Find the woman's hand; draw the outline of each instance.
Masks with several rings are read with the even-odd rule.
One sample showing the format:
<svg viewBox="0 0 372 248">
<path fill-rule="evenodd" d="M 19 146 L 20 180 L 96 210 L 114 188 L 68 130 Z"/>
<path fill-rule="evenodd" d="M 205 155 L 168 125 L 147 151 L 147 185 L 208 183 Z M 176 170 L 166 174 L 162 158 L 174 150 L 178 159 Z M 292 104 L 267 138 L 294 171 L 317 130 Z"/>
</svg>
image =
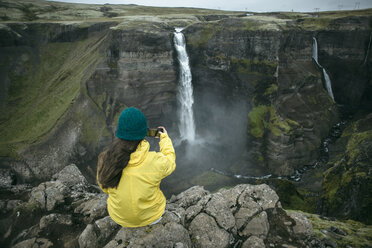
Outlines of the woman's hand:
<svg viewBox="0 0 372 248">
<path fill-rule="evenodd" d="M 159 126 L 158 129 L 160 131 L 157 131 L 161 134 L 163 133 L 167 134 L 167 133 L 166 129 L 162 126 Z M 158 138 L 160 137 L 155 137 Z"/>
</svg>

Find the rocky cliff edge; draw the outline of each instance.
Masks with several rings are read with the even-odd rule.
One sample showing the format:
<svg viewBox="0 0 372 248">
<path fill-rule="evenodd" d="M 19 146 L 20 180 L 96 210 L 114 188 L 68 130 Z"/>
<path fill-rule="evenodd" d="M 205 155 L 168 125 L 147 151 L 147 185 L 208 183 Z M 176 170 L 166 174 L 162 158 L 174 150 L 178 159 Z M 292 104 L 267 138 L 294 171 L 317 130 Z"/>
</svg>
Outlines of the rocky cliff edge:
<svg viewBox="0 0 372 248">
<path fill-rule="evenodd" d="M 21 247 L 161 247 L 324 247 L 323 243 L 313 236 L 312 224 L 303 214 L 295 212 L 288 213 L 283 209 L 276 193 L 267 184 L 255 185 L 242 184 L 228 189 L 222 189 L 215 193 L 211 193 L 199 186 L 193 187 L 169 199 L 162 219 L 158 224 L 137 228 L 122 228 L 110 219 L 106 209 L 106 196 L 95 186 L 89 184 L 76 166 L 72 164 L 53 176 L 51 181 L 44 182 L 32 189 L 25 186 L 11 186 L 3 175 L 2 191 L 12 194 L 14 199 L 23 199 L 1 201 L 2 208 L 2 215 L 10 215 L 1 222 L 2 246 Z M 20 192 L 27 192 L 20 196 Z"/>
</svg>

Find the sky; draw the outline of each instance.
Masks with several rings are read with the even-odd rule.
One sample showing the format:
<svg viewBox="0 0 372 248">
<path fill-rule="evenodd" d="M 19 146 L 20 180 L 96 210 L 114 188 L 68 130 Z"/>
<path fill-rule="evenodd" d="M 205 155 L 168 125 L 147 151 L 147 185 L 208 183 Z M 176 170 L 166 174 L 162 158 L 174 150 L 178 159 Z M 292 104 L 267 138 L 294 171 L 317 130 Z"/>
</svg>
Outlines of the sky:
<svg viewBox="0 0 372 248">
<path fill-rule="evenodd" d="M 246 11 L 260 12 L 281 11 L 311 12 L 317 11 L 338 10 L 344 10 L 359 9 L 372 8 L 372 0 L 54 0 L 54 1 L 79 3 L 102 4 L 108 3 L 113 4 L 135 4 L 149 6 L 172 7 L 191 7 L 215 9 L 227 10 Z"/>
</svg>

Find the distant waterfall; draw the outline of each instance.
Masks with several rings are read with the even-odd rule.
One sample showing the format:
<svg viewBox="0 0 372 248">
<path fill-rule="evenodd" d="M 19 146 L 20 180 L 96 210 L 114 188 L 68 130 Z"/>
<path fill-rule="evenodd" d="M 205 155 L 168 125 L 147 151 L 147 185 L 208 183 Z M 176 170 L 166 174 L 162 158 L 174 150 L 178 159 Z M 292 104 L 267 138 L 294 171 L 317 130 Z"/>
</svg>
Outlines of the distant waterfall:
<svg viewBox="0 0 372 248">
<path fill-rule="evenodd" d="M 317 41 L 315 37 L 313 37 L 313 46 L 312 57 L 318 66 L 321 67 L 318 61 L 318 50 Z"/>
<path fill-rule="evenodd" d="M 180 69 L 180 75 L 179 79 L 180 83 L 178 95 L 178 99 L 180 104 L 179 114 L 180 120 L 179 128 L 181 139 L 191 141 L 195 141 L 195 127 L 193 109 L 193 105 L 194 101 L 193 96 L 192 77 L 190 68 L 189 63 L 189 59 L 186 50 L 186 44 L 184 35 L 180 32 L 184 29 L 180 28 L 176 28 L 176 32 L 174 32 L 174 40 L 175 48 L 177 52 Z"/>
<path fill-rule="evenodd" d="M 313 37 L 313 48 L 312 57 L 316 63 L 318 67 L 322 69 L 322 72 L 324 77 L 325 85 L 327 91 L 329 95 L 332 99 L 334 102 L 334 96 L 332 91 L 331 82 L 330 78 L 324 67 L 319 64 L 318 59 L 318 48 L 317 41 L 315 37 Z"/>
<path fill-rule="evenodd" d="M 322 69 L 323 73 L 325 82 L 326 89 L 329 95 L 332 99 L 334 102 L 334 97 L 331 86 L 331 81 L 329 77 L 329 76 L 324 68 L 323 67 L 323 71 Z"/>
<path fill-rule="evenodd" d="M 365 65 L 367 63 L 368 57 L 370 51 L 372 39 L 372 30 L 371 32 L 369 40 L 369 43 L 367 49 L 367 50 L 364 61 L 363 65 Z"/>
</svg>

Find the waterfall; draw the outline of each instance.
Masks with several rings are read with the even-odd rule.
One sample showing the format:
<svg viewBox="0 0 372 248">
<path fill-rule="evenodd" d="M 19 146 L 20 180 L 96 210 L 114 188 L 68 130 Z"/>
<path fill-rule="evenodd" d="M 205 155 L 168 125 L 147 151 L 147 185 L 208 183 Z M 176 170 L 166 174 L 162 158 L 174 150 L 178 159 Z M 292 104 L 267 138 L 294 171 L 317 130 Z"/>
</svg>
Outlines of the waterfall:
<svg viewBox="0 0 372 248">
<path fill-rule="evenodd" d="M 180 119 L 179 127 L 180 135 L 182 140 L 195 141 L 195 127 L 193 109 L 193 103 L 194 101 L 193 96 L 192 77 L 190 68 L 189 63 L 189 59 L 186 50 L 186 45 L 185 38 L 182 32 L 183 28 L 176 28 L 176 30 L 174 33 L 174 42 L 175 48 L 177 52 L 179 64 L 179 78 L 180 84 L 178 94 L 178 100 L 180 105 L 179 114 L 179 121 Z"/>
<path fill-rule="evenodd" d="M 325 83 L 326 89 L 329 95 L 332 99 L 334 102 L 334 97 L 331 86 L 331 81 L 329 77 L 329 76 L 324 68 L 323 67 L 323 72 Z"/>
<path fill-rule="evenodd" d="M 321 67 L 319 64 L 318 59 L 318 50 L 317 41 L 315 37 L 313 37 L 313 48 L 312 57 L 318 66 Z"/>
<path fill-rule="evenodd" d="M 331 81 L 329 76 L 324 67 L 319 64 L 318 59 L 318 48 L 317 41 L 315 37 L 313 37 L 313 44 L 312 57 L 313 59 L 316 63 L 318 67 L 322 69 L 322 71 L 325 83 L 325 87 L 329 95 L 332 99 L 334 102 L 334 96 L 332 90 Z"/>
<path fill-rule="evenodd" d="M 367 62 L 368 57 L 370 50 L 372 39 L 372 30 L 371 32 L 369 42 L 366 54 L 363 65 L 365 65 Z"/>
</svg>

